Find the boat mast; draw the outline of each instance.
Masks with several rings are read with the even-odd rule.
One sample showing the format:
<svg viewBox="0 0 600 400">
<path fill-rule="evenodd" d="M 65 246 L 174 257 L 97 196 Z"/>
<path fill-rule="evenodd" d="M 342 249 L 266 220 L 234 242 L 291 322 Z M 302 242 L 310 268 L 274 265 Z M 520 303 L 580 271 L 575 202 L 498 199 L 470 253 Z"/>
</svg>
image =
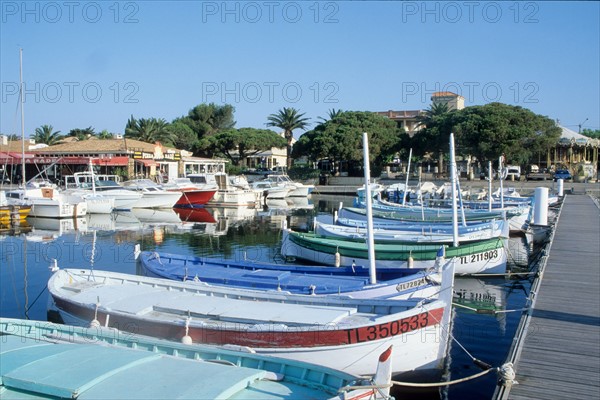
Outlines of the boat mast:
<svg viewBox="0 0 600 400">
<path fill-rule="evenodd" d="M 408 164 L 406 174 L 405 186 L 404 191 L 404 195 L 402 201 L 402 205 L 405 205 L 407 195 L 408 191 L 408 183 L 409 179 L 411 162 L 412 154 L 412 149 L 411 147 L 409 153 Z"/>
<path fill-rule="evenodd" d="M 455 154 L 454 137 L 453 133 L 450 133 L 450 166 L 452 189 L 452 216 L 453 226 L 452 224 L 453 232 L 453 246 L 457 247 L 459 243 L 458 240 L 457 201 L 456 197 L 457 187 L 456 167 Z"/>
<path fill-rule="evenodd" d="M 23 83 L 22 60 L 22 48 L 20 48 L 20 55 L 19 59 L 20 65 L 19 73 L 20 79 L 20 102 L 21 108 L 20 106 L 21 116 L 21 138 L 22 144 L 21 165 L 22 183 L 24 189 L 25 187 L 26 178 L 25 175 L 25 149 L 24 126 L 24 96 Z"/>
<path fill-rule="evenodd" d="M 375 254 L 374 247 L 373 223 L 372 212 L 372 200 L 370 186 L 370 172 L 369 159 L 368 136 L 366 132 L 363 132 L 363 147 L 364 169 L 366 205 L 367 227 L 367 242 L 369 265 L 370 284 L 376 284 Z"/>
<path fill-rule="evenodd" d="M 492 166 L 492 162 L 488 160 L 488 211 L 491 212 L 492 210 L 492 204 L 493 200 L 492 195 L 492 183 L 493 177 Z"/>
</svg>

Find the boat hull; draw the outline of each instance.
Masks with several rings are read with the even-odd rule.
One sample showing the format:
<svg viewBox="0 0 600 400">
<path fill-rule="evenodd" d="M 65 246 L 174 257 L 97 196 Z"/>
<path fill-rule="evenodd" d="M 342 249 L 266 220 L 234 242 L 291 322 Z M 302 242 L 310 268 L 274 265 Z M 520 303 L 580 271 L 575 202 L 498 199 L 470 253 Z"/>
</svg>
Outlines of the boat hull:
<svg viewBox="0 0 600 400">
<path fill-rule="evenodd" d="M 286 270 L 278 269 L 286 266 L 255 262 L 242 263 L 221 261 L 179 255 L 144 251 L 135 254 L 140 267 L 139 274 L 145 276 L 180 281 L 201 282 L 213 285 L 243 288 L 257 290 L 276 290 L 299 294 L 315 295 L 334 294 L 342 294 L 357 298 L 376 298 L 397 299 L 424 298 L 436 295 L 441 281 L 440 269 L 434 271 L 414 270 L 414 273 L 392 279 L 381 280 L 374 284 L 370 283 L 369 276 L 353 275 L 351 270 L 326 267 L 331 273 L 314 273 L 317 267 L 294 265 Z"/>
<path fill-rule="evenodd" d="M 102 326 L 114 327 L 120 330 L 177 341 L 188 335 L 193 342 L 220 346 L 229 345 L 263 354 L 271 354 L 294 360 L 310 360 L 314 363 L 357 375 L 373 375 L 372 362 L 376 362 L 381 351 L 393 345 L 393 373 L 397 374 L 424 369 L 440 369 L 448 347 L 445 332 L 449 323 L 452 290 L 441 290 L 440 299 L 427 301 L 365 300 L 342 297 L 291 295 L 222 288 L 199 288 L 197 284 L 162 280 L 101 271 L 65 270 L 54 273 L 48 284 L 52 302 L 51 309 L 57 309 L 64 322 L 87 326 L 94 318 Z M 453 275 L 452 267 L 446 271 Z"/>
<path fill-rule="evenodd" d="M 131 208 L 173 208 L 178 201 L 182 197 L 177 193 L 167 191 L 155 192 L 147 192 L 141 191 L 142 196 Z"/>
<path fill-rule="evenodd" d="M 251 190 L 218 190 L 207 204 L 207 206 L 226 207 L 254 207 L 261 202 L 262 193 L 256 193 Z"/>
<path fill-rule="evenodd" d="M 321 264 L 334 265 L 338 264 L 347 265 L 354 263 L 368 263 L 368 251 L 366 243 L 360 241 L 340 240 L 324 238 L 320 238 L 310 234 L 301 234 L 285 229 L 283 235 L 281 253 L 284 257 L 300 259 Z M 497 238 L 483 241 L 463 244 L 458 247 L 446 247 L 446 253 L 448 257 L 457 257 L 456 273 L 461 275 L 466 274 L 497 274 L 506 272 L 507 256 L 505 246 L 505 239 Z M 375 248 L 376 264 L 387 267 L 408 268 L 430 268 L 434 266 L 437 252 L 439 245 L 421 244 L 398 244 L 376 243 Z"/>
<path fill-rule="evenodd" d="M 204 205 L 211 200 L 216 192 L 216 190 L 182 190 L 179 199 L 175 202 L 174 207 L 181 208 L 192 208 L 199 207 Z"/>
<path fill-rule="evenodd" d="M 154 398 L 187 399 L 191 398 L 252 399 L 260 392 L 260 397 L 272 399 L 297 398 L 324 399 L 372 399 L 379 398 L 371 382 L 349 374 L 315 365 L 220 348 L 176 343 L 138 335 L 132 335 L 102 327 L 87 328 L 48 322 L 0 318 L 0 333 L 3 337 L 1 352 L 3 363 L 3 396 L 7 398 L 20 398 L 25 390 L 31 398 L 50 399 L 75 397 L 79 399 L 112 398 Z M 165 370 L 180 379 L 164 380 Z M 387 367 L 385 360 L 380 366 Z M 349 384 L 355 387 L 345 389 Z"/>
</svg>

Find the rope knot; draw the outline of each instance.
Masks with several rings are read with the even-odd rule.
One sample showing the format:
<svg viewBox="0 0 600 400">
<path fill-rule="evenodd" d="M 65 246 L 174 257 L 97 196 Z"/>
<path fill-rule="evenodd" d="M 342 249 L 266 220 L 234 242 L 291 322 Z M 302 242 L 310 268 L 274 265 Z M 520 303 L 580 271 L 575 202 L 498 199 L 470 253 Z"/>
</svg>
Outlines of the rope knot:
<svg viewBox="0 0 600 400">
<path fill-rule="evenodd" d="M 505 387 L 510 387 L 514 384 L 519 384 L 515 379 L 516 375 L 512 363 L 504 363 L 498 370 L 498 383 Z"/>
</svg>

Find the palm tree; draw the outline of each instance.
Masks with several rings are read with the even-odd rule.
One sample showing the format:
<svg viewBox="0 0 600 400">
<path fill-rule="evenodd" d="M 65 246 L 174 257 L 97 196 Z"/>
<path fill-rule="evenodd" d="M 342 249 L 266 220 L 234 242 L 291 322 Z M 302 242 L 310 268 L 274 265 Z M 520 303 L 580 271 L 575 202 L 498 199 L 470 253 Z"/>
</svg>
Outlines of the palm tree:
<svg viewBox="0 0 600 400">
<path fill-rule="evenodd" d="M 328 111 L 328 115 L 327 118 L 322 117 L 318 117 L 321 121 L 325 122 L 329 120 L 331 120 L 340 115 L 343 111 L 344 110 L 338 109 L 333 108 Z"/>
<path fill-rule="evenodd" d="M 430 146 L 435 146 L 434 142 L 438 141 L 438 171 L 441 173 L 444 169 L 444 151 L 445 147 L 448 142 L 448 139 L 445 134 L 443 127 L 435 125 L 446 115 L 451 112 L 447 103 L 433 103 L 425 113 L 417 116 L 417 126 L 423 127 L 425 132 L 434 135 L 436 140 L 428 142 Z M 441 134 L 445 137 L 440 137 Z"/>
<path fill-rule="evenodd" d="M 53 126 L 49 125 L 43 125 L 40 127 L 36 128 L 34 137 L 32 138 L 38 143 L 43 143 L 49 145 L 53 145 L 58 143 L 62 139 L 62 135 L 60 135 L 60 131 L 53 131 Z"/>
<path fill-rule="evenodd" d="M 69 132 L 69 136 L 75 137 L 80 141 L 89 139 L 91 137 L 96 135 L 96 134 L 94 130 L 91 126 L 86 128 L 81 129 L 79 128 L 73 129 Z"/>
<path fill-rule="evenodd" d="M 417 126 L 421 126 L 426 127 L 434 122 L 435 118 L 442 115 L 446 114 L 450 111 L 449 107 L 447 103 L 433 103 L 428 110 L 425 111 L 425 113 L 417 116 L 417 122 L 418 120 Z"/>
<path fill-rule="evenodd" d="M 150 143 L 160 142 L 164 144 L 171 145 L 174 140 L 174 135 L 168 128 L 169 124 L 164 119 L 148 118 L 149 119 L 142 118 L 137 120 L 132 116 L 127 123 L 125 131 L 125 136 L 131 138 Z"/>
<path fill-rule="evenodd" d="M 287 168 L 290 169 L 292 164 L 291 154 L 292 150 L 293 130 L 298 129 L 305 129 L 309 124 L 308 122 L 309 118 L 303 118 L 304 113 L 300 114 L 295 108 L 288 108 L 284 107 L 283 109 L 278 111 L 278 113 L 269 115 L 267 126 L 281 128 L 284 132 L 284 136 L 287 141 Z"/>
</svg>

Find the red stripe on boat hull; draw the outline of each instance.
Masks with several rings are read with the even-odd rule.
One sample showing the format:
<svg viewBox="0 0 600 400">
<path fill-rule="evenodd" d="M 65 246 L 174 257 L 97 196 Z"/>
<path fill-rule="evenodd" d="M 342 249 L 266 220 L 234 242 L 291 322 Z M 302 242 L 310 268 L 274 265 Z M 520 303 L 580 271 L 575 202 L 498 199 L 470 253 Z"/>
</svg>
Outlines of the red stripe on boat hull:
<svg viewBox="0 0 600 400">
<path fill-rule="evenodd" d="M 208 323 L 203 327 L 189 327 L 188 334 L 195 343 L 219 345 L 230 344 L 261 348 L 305 348 L 325 346 L 342 346 L 380 340 L 407 333 L 414 332 L 429 326 L 437 325 L 442 318 L 444 309 L 440 308 L 408 317 L 384 323 L 347 329 L 336 329 L 335 325 L 327 326 L 322 326 L 319 330 L 300 327 L 289 327 L 287 331 L 275 330 L 264 330 L 250 331 L 246 329 L 247 325 L 240 324 L 239 329 L 232 328 L 230 324 L 219 326 L 219 322 Z M 109 326 L 127 332 L 172 340 L 179 340 L 186 335 L 185 325 L 185 317 L 181 317 L 181 325 L 175 325 L 167 322 L 146 320 L 119 314 L 109 314 Z M 94 318 L 94 309 L 76 304 L 54 297 L 55 304 L 60 309 L 80 319 L 90 321 Z M 97 313 L 97 319 L 102 326 L 106 325 L 106 312 L 100 309 Z"/>
</svg>

